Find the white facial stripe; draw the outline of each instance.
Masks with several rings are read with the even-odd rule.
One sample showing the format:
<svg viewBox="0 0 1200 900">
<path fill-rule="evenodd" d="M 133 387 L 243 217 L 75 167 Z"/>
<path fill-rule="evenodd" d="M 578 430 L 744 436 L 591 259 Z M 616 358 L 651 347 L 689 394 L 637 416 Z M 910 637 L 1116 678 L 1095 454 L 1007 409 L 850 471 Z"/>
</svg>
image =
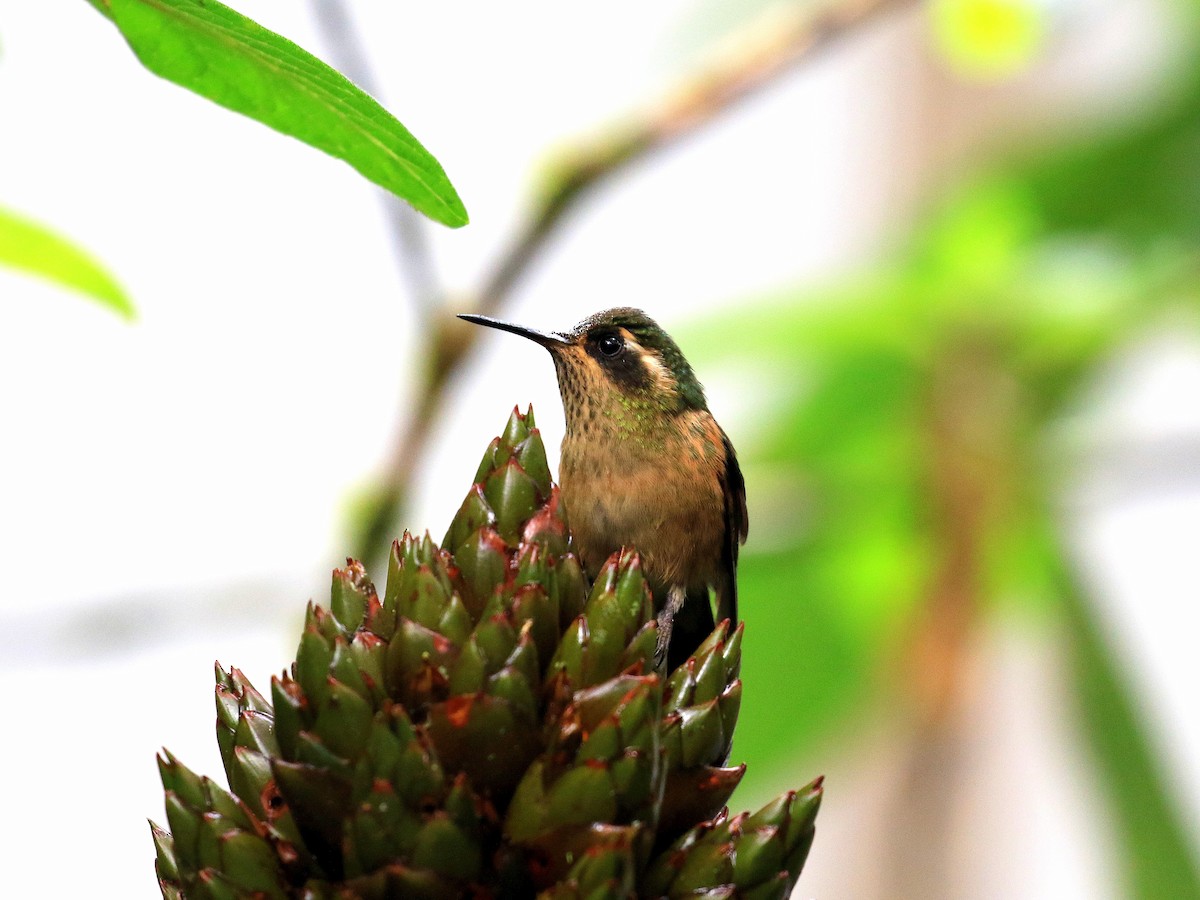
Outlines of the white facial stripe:
<svg viewBox="0 0 1200 900">
<path fill-rule="evenodd" d="M 660 390 L 675 390 L 676 384 L 673 376 L 655 352 L 643 348 L 627 330 L 620 329 L 624 338 L 628 349 L 636 355 L 646 369 L 651 378 Z"/>
</svg>

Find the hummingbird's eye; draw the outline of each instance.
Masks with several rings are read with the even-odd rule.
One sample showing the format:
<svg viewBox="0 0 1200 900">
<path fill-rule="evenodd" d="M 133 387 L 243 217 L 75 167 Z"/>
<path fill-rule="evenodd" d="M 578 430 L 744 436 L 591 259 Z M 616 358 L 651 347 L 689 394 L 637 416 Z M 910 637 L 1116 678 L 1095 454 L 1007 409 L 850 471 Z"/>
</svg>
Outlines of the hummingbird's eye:
<svg viewBox="0 0 1200 900">
<path fill-rule="evenodd" d="M 598 345 L 601 353 L 607 357 L 614 357 L 619 354 L 624 347 L 624 341 L 619 335 L 609 334 L 600 338 Z"/>
</svg>

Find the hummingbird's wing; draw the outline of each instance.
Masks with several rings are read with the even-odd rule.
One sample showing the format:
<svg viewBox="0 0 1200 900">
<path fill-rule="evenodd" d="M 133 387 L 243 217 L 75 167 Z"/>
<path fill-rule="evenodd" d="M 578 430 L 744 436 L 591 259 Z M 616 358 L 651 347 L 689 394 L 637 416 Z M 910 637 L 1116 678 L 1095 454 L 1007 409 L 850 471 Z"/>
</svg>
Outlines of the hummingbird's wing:
<svg viewBox="0 0 1200 900">
<path fill-rule="evenodd" d="M 721 431 L 726 465 L 721 479 L 724 502 L 724 518 L 726 531 L 723 542 L 721 566 L 722 579 L 725 583 L 717 586 L 718 620 L 728 618 L 732 627 L 738 623 L 736 570 L 740 544 L 745 542 L 748 532 L 748 521 L 744 479 L 733 447 L 727 436 Z"/>
</svg>

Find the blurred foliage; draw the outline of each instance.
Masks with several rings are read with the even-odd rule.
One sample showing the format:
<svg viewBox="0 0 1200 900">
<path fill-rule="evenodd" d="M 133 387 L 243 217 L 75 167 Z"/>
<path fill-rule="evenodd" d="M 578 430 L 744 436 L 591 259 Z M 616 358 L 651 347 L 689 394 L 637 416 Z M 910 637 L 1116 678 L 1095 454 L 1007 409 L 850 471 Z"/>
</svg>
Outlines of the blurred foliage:
<svg viewBox="0 0 1200 900">
<path fill-rule="evenodd" d="M 127 294 L 109 272 L 85 250 L 43 225 L 15 212 L 0 207 L 0 264 L 40 277 L 88 296 L 127 319 L 135 318 L 135 309 Z"/>
<path fill-rule="evenodd" d="M 721 363 L 792 383 L 757 443 L 739 447 L 751 495 L 769 498 L 756 513 L 739 580 L 747 619 L 773 624 L 748 630 L 744 672 L 747 684 L 788 684 L 788 710 L 780 712 L 777 694 L 748 690 L 734 757 L 782 763 L 833 739 L 877 705 L 913 706 L 913 685 L 897 675 L 909 641 L 959 557 L 969 559 L 970 614 L 974 619 L 1017 604 L 1060 622 L 1076 664 L 1081 729 L 1092 747 L 1124 852 L 1124 880 L 1131 897 L 1200 896 L 1200 876 L 1194 851 L 1133 695 L 1090 602 L 1074 589 L 1051 510 L 1070 462 L 1047 438 L 1103 363 L 1147 326 L 1167 315 L 1195 323 L 1200 289 L 1196 267 L 1200 211 L 1200 58 L 1196 53 L 1158 103 L 1145 105 L 1139 119 L 1034 152 L 963 183 L 934 208 L 886 265 L 828 288 L 789 290 L 742 305 L 680 336 L 702 372 Z M 1189 3 L 1181 20 L 1193 36 L 1195 18 Z"/>
</svg>

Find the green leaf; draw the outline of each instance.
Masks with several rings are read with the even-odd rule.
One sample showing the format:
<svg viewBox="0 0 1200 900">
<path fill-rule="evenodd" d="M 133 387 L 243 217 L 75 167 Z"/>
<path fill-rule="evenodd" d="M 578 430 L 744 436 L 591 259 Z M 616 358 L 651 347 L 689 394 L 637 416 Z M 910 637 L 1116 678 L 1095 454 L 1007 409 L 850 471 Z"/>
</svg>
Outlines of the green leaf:
<svg viewBox="0 0 1200 900">
<path fill-rule="evenodd" d="M 293 43 L 213 0 L 90 0 L 115 23 L 140 61 L 152 72 L 225 107 L 248 116 L 350 164 L 365 177 L 401 197 L 430 218 L 454 228 L 468 223 L 466 210 L 438 161 L 381 105 L 333 69 Z"/>
<path fill-rule="evenodd" d="M 135 310 L 129 298 L 111 275 L 86 251 L 45 227 L 14 212 L 0 208 L 0 263 L 43 278 L 91 297 L 128 320 L 134 318 Z"/>
<path fill-rule="evenodd" d="M 1058 570 L 1073 654 L 1075 684 L 1085 735 L 1091 744 L 1110 808 L 1109 818 L 1122 850 L 1119 859 L 1127 895 L 1138 900 L 1167 900 L 1172 897 L 1200 897 L 1200 862 L 1196 858 L 1181 811 L 1178 792 L 1172 788 L 1162 760 L 1144 722 L 1137 699 L 1123 666 L 1105 639 L 1094 609 L 1075 579 L 1061 566 Z"/>
</svg>

